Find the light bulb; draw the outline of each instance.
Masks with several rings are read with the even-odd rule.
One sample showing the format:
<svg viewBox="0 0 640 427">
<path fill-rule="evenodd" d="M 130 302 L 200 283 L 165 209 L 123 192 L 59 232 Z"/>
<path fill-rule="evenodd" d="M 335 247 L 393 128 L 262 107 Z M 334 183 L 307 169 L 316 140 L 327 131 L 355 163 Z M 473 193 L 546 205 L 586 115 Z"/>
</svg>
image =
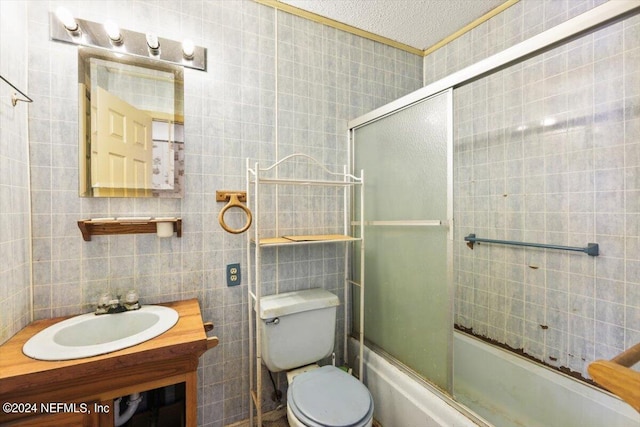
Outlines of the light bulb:
<svg viewBox="0 0 640 427">
<path fill-rule="evenodd" d="M 147 44 L 150 50 L 153 55 L 157 55 L 159 53 L 160 45 L 158 38 L 155 34 L 150 33 L 146 33 L 146 38 Z"/>
<path fill-rule="evenodd" d="M 118 24 L 113 21 L 109 20 L 104 23 L 104 28 L 113 44 L 122 44 L 123 40 Z"/>
<path fill-rule="evenodd" d="M 194 43 L 191 39 L 184 39 L 182 43 L 183 56 L 187 59 L 193 59 L 194 55 L 195 48 Z"/>
<path fill-rule="evenodd" d="M 75 19 L 69 10 L 63 7 L 58 7 L 55 13 L 57 17 L 68 31 L 75 34 L 79 32 L 79 27 Z"/>
<path fill-rule="evenodd" d="M 557 120 L 555 118 L 551 117 L 546 117 L 541 121 L 541 125 L 546 127 L 555 125 L 557 122 Z"/>
</svg>

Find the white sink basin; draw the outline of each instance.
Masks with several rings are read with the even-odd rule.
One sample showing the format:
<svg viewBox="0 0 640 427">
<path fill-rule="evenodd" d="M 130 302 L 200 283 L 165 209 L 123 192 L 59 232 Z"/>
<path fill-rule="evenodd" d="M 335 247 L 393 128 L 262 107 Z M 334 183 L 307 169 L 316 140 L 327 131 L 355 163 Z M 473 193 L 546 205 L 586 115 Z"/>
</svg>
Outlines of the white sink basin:
<svg viewBox="0 0 640 427">
<path fill-rule="evenodd" d="M 111 352 L 130 347 L 151 339 L 167 331 L 177 323 L 179 315 L 175 310 L 162 306 L 146 305 L 138 310 L 112 314 L 96 315 L 92 313 L 85 314 L 70 318 L 55 324 L 43 330 L 32 337 L 24 344 L 23 349 L 24 354 L 35 359 L 44 360 L 68 360 L 94 356 Z"/>
</svg>

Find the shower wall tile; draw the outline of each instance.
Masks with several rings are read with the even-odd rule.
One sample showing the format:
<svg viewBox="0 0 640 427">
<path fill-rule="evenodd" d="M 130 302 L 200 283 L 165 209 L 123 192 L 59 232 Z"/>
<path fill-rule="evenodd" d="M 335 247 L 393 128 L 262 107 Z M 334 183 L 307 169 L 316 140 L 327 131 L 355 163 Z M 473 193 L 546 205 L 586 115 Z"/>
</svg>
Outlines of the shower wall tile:
<svg viewBox="0 0 640 427">
<path fill-rule="evenodd" d="M 521 0 L 500 14 L 430 54 L 424 58 L 424 81 L 425 85 L 438 80 L 450 74 L 518 43 L 591 9 L 608 0 Z"/>
<path fill-rule="evenodd" d="M 0 258 L 2 262 L 0 269 L 0 303 L 3 308 L 0 313 L 0 345 L 28 324 L 31 319 L 29 251 L 29 186 L 28 171 L 29 165 L 28 114 L 29 104 L 19 101 L 14 108 L 10 96 L 13 92 L 5 82 L 0 82 L 2 89 L 0 100 L 0 177 Z M 0 7 L 0 50 L 2 57 L 0 64 L 0 74 L 34 100 L 39 97 L 27 87 L 27 7 L 20 2 L 1 2 Z"/>
<path fill-rule="evenodd" d="M 24 3 L 26 41 L 23 46 L 11 42 L 10 51 L 25 52 L 24 66 L 14 68 L 28 71 L 29 91 L 38 95 L 38 101 L 29 107 L 29 164 L 25 156 L 12 160 L 26 182 L 5 187 L 22 195 L 14 212 L 2 213 L 3 229 L 24 230 L 25 234 L 0 243 L 1 253 L 26 253 L 10 267 L 25 272 L 11 275 L 19 281 L 7 296 L 0 294 L 0 301 L 10 300 L 9 306 L 20 307 L 28 302 L 28 195 L 32 206 L 33 283 L 34 315 L 36 319 L 90 311 L 100 293 L 138 288 L 144 304 L 198 297 L 204 318 L 214 322 L 221 345 L 202 357 L 199 370 L 199 426 L 223 426 L 248 417 L 248 335 L 246 278 L 240 287 L 228 288 L 225 283 L 225 264 L 239 262 L 246 273 L 245 237 L 224 233 L 216 220 L 222 205 L 214 200 L 216 189 L 245 189 L 245 160 L 265 166 L 295 151 L 315 157 L 330 170 L 341 171 L 347 160 L 347 121 L 421 87 L 423 58 L 269 8 L 249 0 L 139 1 L 114 1 L 92 2 L 32 0 Z M 188 37 L 208 49 L 208 72 L 185 69 L 185 139 L 186 187 L 184 199 L 78 198 L 77 193 L 77 128 L 76 75 L 77 55 L 75 46 L 50 41 L 48 12 L 65 5 L 75 16 L 94 21 L 115 20 L 121 27 L 178 40 Z M 274 203 L 274 189 L 263 192 L 260 221 L 265 225 L 265 233 L 333 233 L 341 230 L 344 207 L 339 190 L 302 189 L 281 188 L 281 203 Z M 307 249 L 265 252 L 263 274 L 265 281 L 264 294 L 321 286 L 343 298 L 344 249 L 332 247 L 316 247 Z M 85 218 L 108 216 L 180 216 L 183 220 L 183 238 L 159 239 L 153 235 L 96 236 L 91 242 L 83 242 L 75 221 Z M 0 159 L 4 162 L 4 149 L 21 140 L 27 148 L 27 117 L 8 125 L 3 114 Z M 0 339 L 11 335 L 29 316 L 29 307 L 0 316 Z M 282 176 L 320 177 L 322 172 L 304 161 L 282 170 Z M 344 310 L 339 310 L 335 349 L 339 358 L 343 355 Z M 226 219 L 233 226 L 243 225 L 244 217 L 232 212 Z M 264 376 L 266 408 L 271 408 L 269 377 Z M 27 187 L 27 170 L 31 176 L 31 193 Z M 4 183 L 0 182 L 0 196 L 4 202 Z M 0 26 L 5 44 L 4 32 L 12 26 Z M 282 376 L 278 378 L 281 388 L 287 383 Z M 27 112 L 19 107 L 11 112 Z"/>
<path fill-rule="evenodd" d="M 639 110 L 635 108 L 638 89 L 637 66 L 640 19 L 637 15 L 454 90 L 455 126 L 455 150 L 454 194 L 456 221 L 455 235 L 456 323 L 477 333 L 520 349 L 552 366 L 566 367 L 588 378 L 587 365 L 597 358 L 610 358 L 638 342 L 638 243 L 639 239 L 637 175 L 640 158 L 637 145 Z M 524 0 L 483 25 L 484 29 L 474 30 L 424 59 L 426 76 L 438 79 L 452 70 L 437 67 L 438 58 L 477 48 L 489 55 L 498 52 L 481 41 L 484 37 L 501 50 L 602 3 Z M 541 242 L 578 247 L 592 241 L 600 244 L 600 256 L 536 249 L 482 245 L 471 251 L 461 242 L 469 232 L 488 238 Z M 504 39 L 498 44 L 491 40 L 500 27 Z M 466 58 L 449 61 L 464 67 Z M 533 26 L 521 26 L 521 22 L 537 23 Z"/>
</svg>

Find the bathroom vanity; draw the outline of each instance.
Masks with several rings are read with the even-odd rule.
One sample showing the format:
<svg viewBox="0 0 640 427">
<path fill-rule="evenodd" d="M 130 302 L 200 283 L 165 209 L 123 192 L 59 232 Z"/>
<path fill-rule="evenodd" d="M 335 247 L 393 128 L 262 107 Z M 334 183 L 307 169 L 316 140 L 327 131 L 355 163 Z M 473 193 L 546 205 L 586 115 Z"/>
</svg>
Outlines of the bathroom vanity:
<svg viewBox="0 0 640 427">
<path fill-rule="evenodd" d="M 176 384 L 184 383 L 186 426 L 193 427 L 197 426 L 197 369 L 200 355 L 218 344 L 218 337 L 207 337 L 197 299 L 161 304 L 175 309 L 179 314 L 179 319 L 175 326 L 161 335 L 135 346 L 99 356 L 63 361 L 45 361 L 32 359 L 23 354 L 22 347 L 31 336 L 64 318 L 42 320 L 33 322 L 0 347 L 0 403 L 4 406 L 0 410 L 0 426 L 114 426 L 114 398 Z"/>
</svg>

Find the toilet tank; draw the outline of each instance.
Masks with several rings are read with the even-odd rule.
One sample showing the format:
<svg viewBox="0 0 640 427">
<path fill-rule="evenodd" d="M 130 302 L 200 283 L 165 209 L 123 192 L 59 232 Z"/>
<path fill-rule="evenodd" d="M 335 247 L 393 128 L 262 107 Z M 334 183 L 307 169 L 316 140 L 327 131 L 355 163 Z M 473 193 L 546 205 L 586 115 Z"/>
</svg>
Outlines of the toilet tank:
<svg viewBox="0 0 640 427">
<path fill-rule="evenodd" d="M 287 370 L 316 362 L 330 355 L 333 351 L 336 319 L 336 308 L 339 304 L 339 300 L 336 295 L 323 289 L 317 288 L 268 296 L 261 299 L 259 314 L 261 320 L 259 324 L 261 335 L 261 350 L 263 362 L 271 372 Z"/>
</svg>

